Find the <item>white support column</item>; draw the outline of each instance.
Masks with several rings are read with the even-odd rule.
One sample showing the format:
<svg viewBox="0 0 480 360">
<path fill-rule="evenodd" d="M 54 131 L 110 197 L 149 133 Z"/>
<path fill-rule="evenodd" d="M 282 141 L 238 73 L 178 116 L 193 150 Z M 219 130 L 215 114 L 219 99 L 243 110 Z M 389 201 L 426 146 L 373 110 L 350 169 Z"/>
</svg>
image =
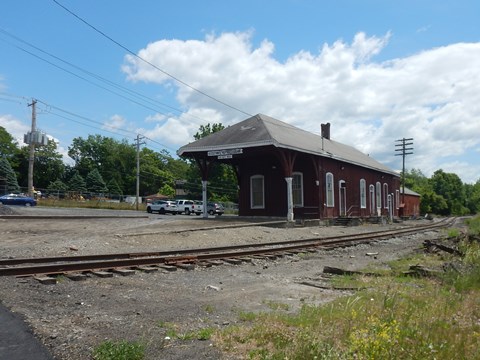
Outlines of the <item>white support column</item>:
<svg viewBox="0 0 480 360">
<path fill-rule="evenodd" d="M 285 179 L 287 183 L 287 205 L 288 209 L 287 216 L 287 221 L 294 221 L 293 204 L 292 185 L 292 177 L 285 177 Z"/>
<path fill-rule="evenodd" d="M 207 182 L 206 180 L 202 180 L 202 192 L 203 210 L 203 218 L 208 218 L 207 205 Z"/>
</svg>

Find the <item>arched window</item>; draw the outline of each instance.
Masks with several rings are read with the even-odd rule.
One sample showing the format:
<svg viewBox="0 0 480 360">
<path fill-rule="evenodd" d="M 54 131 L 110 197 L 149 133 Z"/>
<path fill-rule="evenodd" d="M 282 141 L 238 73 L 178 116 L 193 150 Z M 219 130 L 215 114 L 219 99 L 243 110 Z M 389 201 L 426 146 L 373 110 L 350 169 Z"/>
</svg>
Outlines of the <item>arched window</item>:
<svg viewBox="0 0 480 360">
<path fill-rule="evenodd" d="M 373 214 L 375 213 L 375 187 L 372 183 L 369 187 L 370 201 L 370 213 Z"/>
<path fill-rule="evenodd" d="M 326 174 L 326 206 L 329 207 L 334 207 L 334 178 L 333 174 L 329 172 L 329 173 Z"/>
<path fill-rule="evenodd" d="M 253 175 L 250 179 L 250 191 L 251 209 L 265 209 L 264 182 L 264 175 Z"/>
<path fill-rule="evenodd" d="M 376 201 L 377 209 L 381 209 L 382 199 L 382 193 L 381 184 L 382 183 L 378 182 L 376 184 Z"/>
<path fill-rule="evenodd" d="M 367 207 L 366 202 L 367 197 L 366 192 L 366 183 L 365 179 L 360 179 L 360 208 L 365 208 Z"/>
<path fill-rule="evenodd" d="M 303 174 L 299 172 L 294 172 L 292 178 L 292 188 L 293 206 L 296 207 L 303 207 L 304 205 L 303 188 Z"/>
<path fill-rule="evenodd" d="M 387 202 L 388 194 L 388 185 L 389 184 L 385 183 L 383 185 L 383 196 L 384 204 L 384 208 L 388 208 L 388 200 Z"/>
</svg>

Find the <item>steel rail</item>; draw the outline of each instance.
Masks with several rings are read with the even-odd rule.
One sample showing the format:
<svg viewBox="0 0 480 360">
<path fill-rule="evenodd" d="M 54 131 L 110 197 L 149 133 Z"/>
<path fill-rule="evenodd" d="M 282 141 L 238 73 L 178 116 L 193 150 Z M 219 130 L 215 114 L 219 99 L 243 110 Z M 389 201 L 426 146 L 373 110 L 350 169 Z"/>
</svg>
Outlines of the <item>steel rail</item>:
<svg viewBox="0 0 480 360">
<path fill-rule="evenodd" d="M 0 259 L 0 266 L 11 266 L 23 264 L 66 262 L 125 259 L 144 257 L 156 257 L 191 254 L 209 252 L 214 252 L 239 249 L 243 249 L 255 247 L 265 247 L 282 246 L 286 244 L 299 243 L 308 243 L 320 241 L 325 241 L 347 239 L 379 238 L 384 237 L 417 232 L 450 225 L 456 219 L 452 218 L 446 218 L 434 224 L 418 226 L 412 226 L 403 229 L 385 230 L 370 232 L 361 234 L 357 234 L 334 236 L 319 238 L 320 237 L 284 241 L 236 245 L 191 249 L 163 251 L 140 252 L 126 253 L 100 254 L 69 256 L 51 257 L 29 258 Z"/>
<path fill-rule="evenodd" d="M 109 270 L 117 268 L 128 268 L 142 266 L 151 266 L 165 264 L 194 263 L 201 261 L 248 257 L 254 255 L 266 255 L 291 251 L 299 251 L 310 248 L 327 248 L 340 245 L 345 246 L 367 242 L 387 237 L 429 230 L 435 228 L 449 226 L 455 219 L 439 222 L 433 225 L 390 231 L 382 231 L 370 233 L 320 238 L 304 239 L 292 241 L 286 241 L 271 243 L 254 244 L 183 250 L 178 250 L 163 252 L 154 252 L 81 256 L 69 257 L 42 258 L 28 259 L 11 259 L 3 260 L 0 264 L 9 267 L 0 268 L 0 276 L 24 276 L 40 274 L 59 274 L 105 270 Z M 23 260 L 22 264 L 35 261 L 43 265 L 15 267 L 10 265 L 15 264 L 15 260 Z"/>
</svg>

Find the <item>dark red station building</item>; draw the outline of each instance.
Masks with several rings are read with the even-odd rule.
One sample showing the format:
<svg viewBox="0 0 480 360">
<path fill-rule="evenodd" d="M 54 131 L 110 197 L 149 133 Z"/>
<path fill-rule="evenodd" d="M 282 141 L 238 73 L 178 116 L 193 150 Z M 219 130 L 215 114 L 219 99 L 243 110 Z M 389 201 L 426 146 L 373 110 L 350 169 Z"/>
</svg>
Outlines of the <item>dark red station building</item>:
<svg viewBox="0 0 480 360">
<path fill-rule="evenodd" d="M 205 204 L 208 179 L 208 170 L 212 163 L 219 162 L 233 166 L 237 175 L 239 190 L 239 216 L 284 217 L 291 221 L 295 219 L 324 219 L 342 217 L 397 217 L 400 203 L 400 178 L 397 173 L 372 158 L 353 148 L 330 139 L 330 124 L 322 124 L 322 136 L 311 133 L 265 115 L 259 114 L 182 147 L 178 151 L 179 156 L 193 158 L 201 170 Z"/>
</svg>

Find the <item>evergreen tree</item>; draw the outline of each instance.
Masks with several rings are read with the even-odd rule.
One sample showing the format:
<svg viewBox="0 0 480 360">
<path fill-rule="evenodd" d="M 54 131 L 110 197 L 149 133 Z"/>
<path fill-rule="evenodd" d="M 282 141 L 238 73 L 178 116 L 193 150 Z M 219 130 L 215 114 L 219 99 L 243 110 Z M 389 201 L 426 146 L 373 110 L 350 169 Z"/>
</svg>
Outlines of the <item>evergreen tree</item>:
<svg viewBox="0 0 480 360">
<path fill-rule="evenodd" d="M 86 184 L 87 190 L 93 193 L 104 193 L 108 191 L 106 184 L 98 170 L 96 168 L 91 171 L 88 174 L 86 178 Z"/>
<path fill-rule="evenodd" d="M 1 159 L 0 157 L 0 178 L 1 178 L 5 179 L 6 183 L 6 184 L 5 188 L 1 189 L 0 190 L 1 193 L 18 192 L 20 189 L 17 180 L 16 175 L 7 159 L 2 157 Z"/>
<path fill-rule="evenodd" d="M 107 186 L 107 191 L 112 195 L 123 195 L 123 193 L 119 185 L 115 179 L 112 179 L 107 183 L 106 188 Z"/>
<path fill-rule="evenodd" d="M 18 145 L 16 141 L 10 133 L 8 133 L 4 127 L 0 126 L 0 153 L 1 155 L 7 157 L 11 162 L 14 157 L 14 156 L 18 151 Z M 10 166 L 15 167 L 16 164 L 13 161 Z"/>
<path fill-rule="evenodd" d="M 71 191 L 82 193 L 80 192 L 86 192 L 87 189 L 85 180 L 83 178 L 79 173 L 80 172 L 76 171 L 68 183 L 68 189 Z"/>
<path fill-rule="evenodd" d="M 51 194 L 55 195 L 60 197 L 60 195 L 64 195 L 64 193 L 68 190 L 68 186 L 63 182 L 59 179 L 58 179 L 53 182 L 50 182 L 50 183 L 47 188 L 48 193 Z"/>
</svg>

